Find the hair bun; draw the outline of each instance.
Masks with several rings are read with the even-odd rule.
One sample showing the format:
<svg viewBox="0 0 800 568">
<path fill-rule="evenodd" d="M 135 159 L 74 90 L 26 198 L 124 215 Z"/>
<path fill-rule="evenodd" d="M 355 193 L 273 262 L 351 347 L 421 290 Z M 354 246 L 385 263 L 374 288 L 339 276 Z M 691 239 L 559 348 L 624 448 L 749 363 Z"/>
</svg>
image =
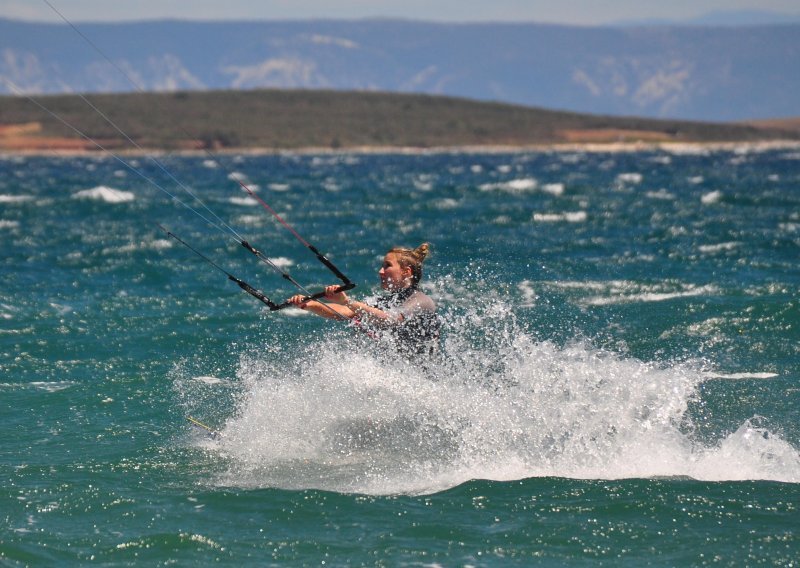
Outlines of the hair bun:
<svg viewBox="0 0 800 568">
<path fill-rule="evenodd" d="M 413 252 L 414 256 L 418 258 L 420 262 L 424 261 L 429 255 L 430 251 L 430 245 L 426 242 L 417 247 Z"/>
</svg>

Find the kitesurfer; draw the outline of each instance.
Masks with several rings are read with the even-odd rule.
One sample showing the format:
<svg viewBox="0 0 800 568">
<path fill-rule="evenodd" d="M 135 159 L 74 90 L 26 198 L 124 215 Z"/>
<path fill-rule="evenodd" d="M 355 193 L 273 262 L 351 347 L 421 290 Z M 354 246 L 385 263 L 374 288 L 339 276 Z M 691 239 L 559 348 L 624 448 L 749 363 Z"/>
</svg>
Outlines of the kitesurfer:
<svg viewBox="0 0 800 568">
<path fill-rule="evenodd" d="M 353 320 L 382 337 L 388 337 L 395 341 L 399 350 L 411 354 L 433 353 L 437 347 L 440 324 L 434 301 L 418 288 L 423 272 L 423 263 L 429 254 L 429 243 L 425 243 L 414 249 L 395 247 L 388 251 L 378 272 L 382 288 L 388 293 L 373 304 L 352 299 L 336 285 L 325 287 L 325 303 L 309 299 L 302 295 L 295 295 L 287 301 L 299 308 L 326 318 Z"/>
</svg>

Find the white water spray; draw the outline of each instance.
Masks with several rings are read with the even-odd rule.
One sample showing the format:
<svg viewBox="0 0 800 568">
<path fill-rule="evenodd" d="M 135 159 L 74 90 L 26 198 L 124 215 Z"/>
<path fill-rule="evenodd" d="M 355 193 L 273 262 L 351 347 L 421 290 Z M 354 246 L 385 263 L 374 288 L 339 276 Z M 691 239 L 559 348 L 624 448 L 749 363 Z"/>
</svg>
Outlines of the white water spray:
<svg viewBox="0 0 800 568">
<path fill-rule="evenodd" d="M 226 458 L 227 470 L 217 482 L 228 486 L 306 488 L 375 494 L 436 492 L 473 479 L 509 480 L 540 476 L 603 479 L 654 477 L 690 477 L 704 480 L 763 479 L 800 482 L 800 452 L 790 444 L 747 420 L 733 433 L 711 442 L 695 440 L 688 410 L 701 382 L 709 377 L 697 365 L 656 365 L 598 349 L 583 341 L 562 346 L 533 339 L 505 306 L 497 302 L 480 311 L 473 310 L 451 319 L 440 357 L 421 366 L 385 352 L 368 341 L 342 332 L 273 358 L 242 357 L 238 372 L 242 396 L 213 448 Z"/>
</svg>

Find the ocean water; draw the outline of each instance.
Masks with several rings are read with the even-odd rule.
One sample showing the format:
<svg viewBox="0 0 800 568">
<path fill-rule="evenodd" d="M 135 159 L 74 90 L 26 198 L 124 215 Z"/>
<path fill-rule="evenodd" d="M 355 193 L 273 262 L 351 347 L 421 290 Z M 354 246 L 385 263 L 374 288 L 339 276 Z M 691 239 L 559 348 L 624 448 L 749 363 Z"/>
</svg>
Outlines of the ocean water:
<svg viewBox="0 0 800 568">
<path fill-rule="evenodd" d="M 349 154 L 199 157 L 1 157 L 0 162 L 0 235 L 3 278 L 0 290 L 0 419 L 5 437 L 0 452 L 0 563 L 7 565 L 324 565 L 328 566 L 799 565 L 800 537 L 800 153 L 795 149 L 611 153 L 592 152 Z M 235 242 L 216 215 L 311 291 L 337 280 L 237 182 L 243 181 L 359 285 L 351 294 L 361 299 L 379 293 L 377 269 L 389 246 L 432 243 L 423 287 L 438 302 L 445 323 L 440 356 L 422 366 L 399 358 L 350 327 L 291 309 L 273 313 L 159 228 L 162 224 L 221 267 L 281 301 L 297 290 Z M 215 438 L 186 421 L 189 415 L 220 431 Z"/>
</svg>

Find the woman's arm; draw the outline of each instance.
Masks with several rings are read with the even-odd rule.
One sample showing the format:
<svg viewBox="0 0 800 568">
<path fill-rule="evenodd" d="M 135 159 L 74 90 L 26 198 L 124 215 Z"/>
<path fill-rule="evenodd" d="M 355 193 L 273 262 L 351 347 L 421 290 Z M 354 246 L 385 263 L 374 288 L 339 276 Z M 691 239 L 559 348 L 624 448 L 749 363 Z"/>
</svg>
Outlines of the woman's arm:
<svg viewBox="0 0 800 568">
<path fill-rule="evenodd" d="M 300 309 L 311 312 L 319 316 L 331 319 L 352 319 L 356 315 L 353 310 L 345 306 L 327 303 L 323 303 L 315 300 L 306 300 L 306 296 L 301 295 L 297 295 L 290 298 L 288 301 Z"/>
<path fill-rule="evenodd" d="M 394 316 L 380 309 L 361 302 L 350 299 L 347 294 L 339 290 L 340 286 L 332 285 L 325 288 L 326 294 L 325 298 L 332 303 L 324 303 L 312 300 L 304 302 L 305 296 L 299 295 L 294 296 L 288 300 L 301 309 L 305 310 L 330 319 L 351 319 L 357 316 L 382 326 L 395 324 L 403 320 L 402 314 Z"/>
<path fill-rule="evenodd" d="M 378 308 L 362 302 L 353 300 L 344 292 L 338 290 L 338 286 L 330 286 L 326 288 L 326 298 L 332 302 L 348 309 L 355 315 L 380 326 L 387 326 L 399 323 L 403 320 L 403 314 L 393 315 Z"/>
</svg>

